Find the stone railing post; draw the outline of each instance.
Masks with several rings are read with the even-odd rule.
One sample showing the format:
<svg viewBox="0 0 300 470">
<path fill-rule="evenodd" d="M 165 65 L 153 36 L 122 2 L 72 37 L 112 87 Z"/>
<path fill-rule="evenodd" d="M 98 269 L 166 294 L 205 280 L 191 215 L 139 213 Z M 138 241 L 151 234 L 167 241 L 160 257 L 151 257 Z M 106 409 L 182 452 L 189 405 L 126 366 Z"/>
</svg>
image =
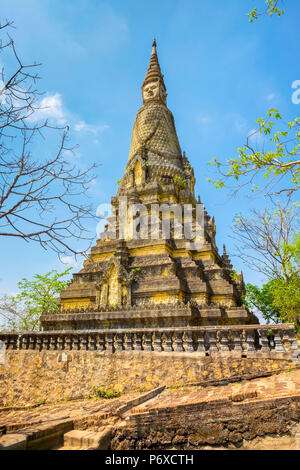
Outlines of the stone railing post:
<svg viewBox="0 0 300 470">
<path fill-rule="evenodd" d="M 9 349 L 10 337 L 7 335 L 3 336 L 1 336 L 0 339 L 5 346 L 5 350 L 8 350 Z"/>
<path fill-rule="evenodd" d="M 199 355 L 204 356 L 206 355 L 205 344 L 205 332 L 203 331 L 198 331 L 197 336 L 197 352 Z"/>
<path fill-rule="evenodd" d="M 106 338 L 104 333 L 97 333 L 96 336 L 96 349 L 102 351 L 106 349 Z"/>
<path fill-rule="evenodd" d="M 162 352 L 162 333 L 158 331 L 155 331 L 154 336 L 154 351 Z"/>
<path fill-rule="evenodd" d="M 283 338 L 282 336 L 283 345 L 286 351 L 288 351 L 293 355 L 294 352 L 298 350 L 298 346 L 297 344 L 295 330 L 294 326 L 290 326 L 285 328 L 283 332 Z"/>
<path fill-rule="evenodd" d="M 145 344 L 144 349 L 148 351 L 152 351 L 153 349 L 152 343 L 153 341 L 153 332 L 145 332 Z"/>
<path fill-rule="evenodd" d="M 20 349 L 24 350 L 28 349 L 28 343 L 29 343 L 28 339 L 28 335 L 22 335 L 20 338 Z"/>
<path fill-rule="evenodd" d="M 246 350 L 247 357 L 254 357 L 256 352 L 255 347 L 255 331 L 252 329 L 247 329 L 246 332 L 247 352 Z"/>
<path fill-rule="evenodd" d="M 179 352 L 185 351 L 183 343 L 183 332 L 179 331 L 178 330 L 175 334 L 175 350 Z"/>
<path fill-rule="evenodd" d="M 97 350 L 97 337 L 96 333 L 90 333 L 88 337 L 88 350 Z"/>
<path fill-rule="evenodd" d="M 274 351 L 275 354 L 281 354 L 285 353 L 285 349 L 284 349 L 282 341 L 281 332 L 279 329 L 274 329 L 274 342 L 275 346 Z"/>
<path fill-rule="evenodd" d="M 31 333 L 28 338 L 28 349 L 30 350 L 34 350 L 35 348 L 35 342 L 36 338 L 34 332 L 33 334 Z"/>
<path fill-rule="evenodd" d="M 49 335 L 47 335 L 49 334 L 45 335 L 44 334 L 40 336 L 41 340 L 41 350 L 49 350 Z"/>
<path fill-rule="evenodd" d="M 207 336 L 209 347 L 209 352 L 210 356 L 214 356 L 214 355 L 218 354 L 217 341 L 217 331 L 215 330 L 208 330 L 207 332 Z"/>
<path fill-rule="evenodd" d="M 74 350 L 80 350 L 80 339 L 78 333 L 75 333 L 73 337 L 72 348 Z"/>
<path fill-rule="evenodd" d="M 240 330 L 233 330 L 232 335 L 233 351 L 231 351 L 232 355 L 235 357 L 239 358 L 241 357 L 243 352 L 242 343 L 242 331 Z"/>
<path fill-rule="evenodd" d="M 114 333 L 110 332 L 109 331 L 106 335 L 107 350 L 111 352 L 113 352 L 115 351 L 114 344 Z"/>
<path fill-rule="evenodd" d="M 264 356 L 265 357 L 270 357 L 270 348 L 268 335 L 268 331 L 265 329 L 259 329 L 258 331 L 260 335 L 261 348 L 260 349 L 259 354 Z"/>
<path fill-rule="evenodd" d="M 219 333 L 220 349 L 220 353 L 227 356 L 229 353 L 229 338 L 228 340 L 229 330 L 227 329 L 221 329 Z"/>
<path fill-rule="evenodd" d="M 51 334 L 49 338 L 49 350 L 55 350 L 56 348 L 56 342 L 57 338 L 56 335 Z"/>
<path fill-rule="evenodd" d="M 0 340 L 4 343 L 5 347 L 6 350 L 10 349 L 10 343 L 11 339 L 10 335 L 6 335 L 2 338 L 0 338 Z"/>
<path fill-rule="evenodd" d="M 134 347 L 134 342 L 133 333 L 129 332 L 127 332 L 126 335 L 126 350 L 132 351 Z"/>
<path fill-rule="evenodd" d="M 43 346 L 43 342 L 42 337 L 38 334 L 36 337 L 35 349 L 38 351 L 41 351 Z"/>
<path fill-rule="evenodd" d="M 168 331 L 164 333 L 165 338 L 164 351 L 167 352 L 172 352 L 173 350 L 172 345 L 172 341 L 173 333 Z"/>
<path fill-rule="evenodd" d="M 7 338 L 7 341 L 4 340 L 4 342 L 6 345 L 6 349 L 18 349 L 18 336 L 14 334 L 13 335 L 9 335 Z"/>
<path fill-rule="evenodd" d="M 118 332 L 116 333 L 115 342 L 115 351 L 122 351 L 123 349 L 123 338 L 124 334 L 122 332 Z"/>
<path fill-rule="evenodd" d="M 144 337 L 143 332 L 141 332 L 139 331 L 135 333 L 135 340 L 134 349 L 136 350 L 140 350 L 140 351 L 144 349 L 143 340 L 144 340 L 143 335 Z"/>
<path fill-rule="evenodd" d="M 88 341 L 87 334 L 81 334 L 79 338 L 79 346 L 80 350 L 87 350 Z"/>
<path fill-rule="evenodd" d="M 65 339 L 65 349 L 67 350 L 71 350 L 72 348 L 72 335 L 68 334 L 67 335 Z"/>
<path fill-rule="evenodd" d="M 186 331 L 185 336 L 185 350 L 189 352 L 194 352 L 194 342 L 193 333 L 190 331 Z"/>
<path fill-rule="evenodd" d="M 58 335 L 57 340 L 57 348 L 58 350 L 62 350 L 64 349 L 65 341 L 65 337 L 62 335 Z"/>
</svg>

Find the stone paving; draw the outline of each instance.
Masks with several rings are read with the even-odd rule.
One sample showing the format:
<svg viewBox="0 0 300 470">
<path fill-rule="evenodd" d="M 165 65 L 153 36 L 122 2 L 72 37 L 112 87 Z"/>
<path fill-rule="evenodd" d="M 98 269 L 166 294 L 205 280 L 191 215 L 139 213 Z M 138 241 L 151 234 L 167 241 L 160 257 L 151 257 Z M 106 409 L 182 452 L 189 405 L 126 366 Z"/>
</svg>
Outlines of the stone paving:
<svg viewBox="0 0 300 470">
<path fill-rule="evenodd" d="M 41 405 L 38 407 L 29 409 L 0 411 L 0 426 L 15 426 L 20 424 L 20 427 L 29 426 L 40 423 L 45 423 L 57 420 L 72 419 L 85 416 L 90 416 L 100 412 L 103 413 L 110 413 L 124 404 L 142 394 L 137 392 L 125 394 L 118 398 L 112 399 L 96 398 L 56 403 L 58 404 Z"/>
<path fill-rule="evenodd" d="M 263 399 L 300 394 L 300 368 L 289 372 L 284 372 L 280 374 L 265 378 L 230 384 L 225 386 L 205 387 L 194 386 L 166 389 L 160 394 L 154 398 L 134 408 L 130 413 L 138 413 L 158 408 L 163 408 L 184 405 L 201 402 L 206 402 L 231 398 L 234 401 L 238 401 L 258 399 Z"/>
<path fill-rule="evenodd" d="M 255 400 L 300 394 L 300 368 L 269 377 L 222 386 L 208 387 L 192 386 L 166 389 L 155 397 L 135 407 L 125 414 L 140 413 L 152 409 L 178 406 L 202 402 L 208 402 L 228 398 L 234 401 Z M 118 398 L 112 399 L 95 398 L 58 403 L 53 405 L 42 405 L 38 407 L 29 409 L 0 411 L 0 427 L 5 426 L 12 429 L 19 429 L 39 423 L 47 424 L 57 420 L 67 420 L 92 416 L 98 413 L 102 414 L 113 413 L 131 400 L 142 394 L 137 392 L 122 395 Z"/>
</svg>

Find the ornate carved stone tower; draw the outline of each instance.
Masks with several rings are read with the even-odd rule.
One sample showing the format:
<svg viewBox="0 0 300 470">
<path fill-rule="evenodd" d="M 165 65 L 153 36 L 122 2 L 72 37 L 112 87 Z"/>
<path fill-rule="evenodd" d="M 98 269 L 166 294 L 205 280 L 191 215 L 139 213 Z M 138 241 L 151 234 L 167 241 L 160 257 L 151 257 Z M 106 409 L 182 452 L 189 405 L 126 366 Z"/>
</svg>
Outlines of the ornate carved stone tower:
<svg viewBox="0 0 300 470">
<path fill-rule="evenodd" d="M 135 224 L 136 214 L 128 217 L 121 231 L 120 226 L 122 204 L 128 208 L 134 204 L 140 205 L 140 216 L 146 211 L 146 218 L 154 206 L 189 204 L 192 208 L 192 219 L 194 225 L 196 201 L 194 194 L 194 172 L 185 154 L 181 150 L 177 137 L 173 115 L 167 107 L 166 89 L 159 65 L 154 39 L 150 62 L 142 88 L 143 104 L 135 119 L 128 162 L 116 196 L 111 199 L 113 215 L 108 218 L 109 229 L 102 233 L 80 272 L 74 275 L 70 286 L 61 293 L 59 313 L 41 317 L 43 329 L 82 329 L 155 327 L 199 325 L 241 324 L 258 323 L 257 319 L 242 303 L 244 288 L 242 276 L 233 276 L 232 267 L 224 245 L 223 255 L 219 254 L 215 241 L 215 222 L 204 209 L 203 243 L 200 248 L 188 243 L 186 239 L 174 237 L 175 223 L 171 211 L 167 212 L 172 234 L 167 238 L 162 236 L 162 227 L 166 221 L 166 215 L 160 216 L 156 234 L 149 237 L 149 233 L 135 227 L 139 236 L 133 236 L 131 227 Z"/>
</svg>

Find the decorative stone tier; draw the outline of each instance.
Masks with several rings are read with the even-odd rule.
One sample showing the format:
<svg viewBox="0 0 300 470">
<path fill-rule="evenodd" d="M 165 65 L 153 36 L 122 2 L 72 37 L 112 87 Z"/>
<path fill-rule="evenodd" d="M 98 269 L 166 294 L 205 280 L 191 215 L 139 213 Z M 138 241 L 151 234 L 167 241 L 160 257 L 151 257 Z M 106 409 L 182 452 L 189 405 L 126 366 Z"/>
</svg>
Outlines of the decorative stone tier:
<svg viewBox="0 0 300 470">
<path fill-rule="evenodd" d="M 135 306 L 128 310 L 111 308 L 106 311 L 96 311 L 80 309 L 66 312 L 62 311 L 58 313 L 50 315 L 42 315 L 41 319 L 41 323 L 43 330 L 79 330 L 92 329 L 149 328 L 178 327 L 199 326 L 230 325 L 234 325 L 257 324 L 257 318 L 253 315 L 244 307 L 239 307 L 221 308 L 216 306 L 194 307 L 192 301 L 187 304 L 175 305 L 151 305 L 147 308 L 142 308 Z"/>
<path fill-rule="evenodd" d="M 222 355 L 234 357 L 279 357 L 297 360 L 299 352 L 295 335 L 293 324 L 284 324 L 282 325 L 264 325 L 200 327 L 179 328 L 135 329 L 113 330 L 60 331 L 13 333 L 0 333 L 0 340 L 5 343 L 6 349 L 29 350 L 92 350 L 113 352 L 117 351 L 141 351 L 195 353 L 200 356 L 215 356 Z"/>
</svg>

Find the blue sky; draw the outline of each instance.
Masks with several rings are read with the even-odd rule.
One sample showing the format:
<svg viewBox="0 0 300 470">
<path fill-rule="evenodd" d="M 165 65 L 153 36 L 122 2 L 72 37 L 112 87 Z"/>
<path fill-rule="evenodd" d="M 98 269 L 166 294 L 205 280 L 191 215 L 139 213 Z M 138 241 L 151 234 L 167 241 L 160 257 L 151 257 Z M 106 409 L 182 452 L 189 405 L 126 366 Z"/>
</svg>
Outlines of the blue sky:
<svg viewBox="0 0 300 470">
<path fill-rule="evenodd" d="M 214 189 L 205 179 L 211 175 L 207 163 L 214 155 L 222 159 L 235 155 L 236 149 L 243 144 L 258 117 L 264 117 L 268 109 L 274 107 L 280 110 L 288 120 L 299 114 L 300 106 L 291 103 L 292 81 L 300 79 L 299 60 L 299 28 L 300 4 L 298 0 L 287 0 L 282 4 L 287 13 L 281 18 L 264 18 L 250 25 L 246 13 L 257 6 L 263 8 L 264 0 L 153 0 L 149 2 L 138 0 L 114 0 L 106 2 L 94 0 L 1 0 L 0 17 L 14 20 L 16 29 L 12 33 L 20 56 L 27 62 L 42 62 L 40 88 L 45 94 L 43 99 L 50 108 L 48 112 L 52 121 L 70 124 L 72 141 L 80 145 L 73 162 L 82 168 L 94 161 L 100 163 L 96 180 L 89 193 L 95 205 L 108 202 L 117 189 L 117 181 L 122 175 L 128 158 L 132 128 L 136 113 L 141 105 L 141 86 L 149 61 L 153 36 L 157 38 L 158 54 L 168 93 L 168 106 L 174 115 L 180 143 L 195 170 L 196 190 L 210 215 L 215 215 L 217 227 L 217 241 L 220 250 L 224 241 L 230 253 L 234 244 L 231 238 L 231 225 L 234 214 L 265 204 L 262 199 L 248 199 L 240 195 L 234 199 L 228 199 L 224 191 Z M 16 292 L 16 283 L 22 278 L 64 267 L 54 253 L 20 240 L 0 239 L 0 293 Z M 245 280 L 259 284 L 262 279 L 260 275 L 250 270 L 238 260 L 234 259 L 234 268 L 243 269 Z"/>
</svg>

